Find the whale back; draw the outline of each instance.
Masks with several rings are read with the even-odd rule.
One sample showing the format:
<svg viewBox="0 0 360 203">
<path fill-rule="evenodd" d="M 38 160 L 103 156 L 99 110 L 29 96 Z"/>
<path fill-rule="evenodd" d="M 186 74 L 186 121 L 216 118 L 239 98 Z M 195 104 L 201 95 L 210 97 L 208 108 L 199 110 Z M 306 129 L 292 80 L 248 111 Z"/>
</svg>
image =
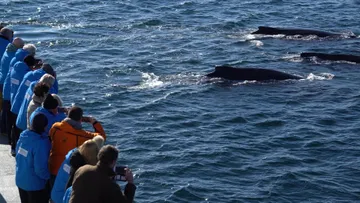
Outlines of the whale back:
<svg viewBox="0 0 360 203">
<path fill-rule="evenodd" d="M 303 36 L 310 35 L 315 35 L 319 37 L 336 36 L 340 36 L 341 34 L 334 33 L 322 31 L 314 30 L 310 29 L 290 28 L 279 28 L 263 26 L 259 26 L 257 31 L 256 31 L 250 34 L 259 34 L 274 35 L 278 34 L 291 35 L 305 35 Z"/>
<path fill-rule="evenodd" d="M 259 68 L 237 68 L 224 65 L 226 66 L 217 66 L 215 67 L 215 71 L 207 75 L 209 77 L 217 77 L 226 79 L 231 80 L 254 80 L 258 81 L 271 80 L 276 80 L 297 79 L 301 79 L 301 77 L 296 76 L 274 70 Z"/>
<path fill-rule="evenodd" d="M 353 55 L 347 54 L 331 54 L 321 53 L 309 52 L 305 52 L 300 54 L 301 57 L 316 57 L 323 60 L 338 61 L 348 61 L 358 63 L 360 63 L 360 56 Z"/>
</svg>

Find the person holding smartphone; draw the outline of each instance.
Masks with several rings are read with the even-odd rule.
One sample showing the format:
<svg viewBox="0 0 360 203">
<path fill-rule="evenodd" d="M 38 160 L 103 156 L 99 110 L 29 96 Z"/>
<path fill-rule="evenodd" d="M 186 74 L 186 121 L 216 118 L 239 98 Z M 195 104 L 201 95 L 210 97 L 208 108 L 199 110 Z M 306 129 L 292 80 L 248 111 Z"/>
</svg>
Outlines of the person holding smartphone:
<svg viewBox="0 0 360 203">
<path fill-rule="evenodd" d="M 120 187 L 114 180 L 116 174 L 114 171 L 118 157 L 119 152 L 115 147 L 110 145 L 105 145 L 100 151 L 98 155 L 98 160 L 99 160 L 95 166 L 87 165 L 81 167 L 76 171 L 73 182 L 71 195 L 69 203 L 81 203 L 85 202 L 90 203 L 132 203 L 135 195 L 136 186 L 134 184 L 133 175 L 130 168 L 125 168 L 125 179 L 127 182 L 123 193 Z"/>
</svg>

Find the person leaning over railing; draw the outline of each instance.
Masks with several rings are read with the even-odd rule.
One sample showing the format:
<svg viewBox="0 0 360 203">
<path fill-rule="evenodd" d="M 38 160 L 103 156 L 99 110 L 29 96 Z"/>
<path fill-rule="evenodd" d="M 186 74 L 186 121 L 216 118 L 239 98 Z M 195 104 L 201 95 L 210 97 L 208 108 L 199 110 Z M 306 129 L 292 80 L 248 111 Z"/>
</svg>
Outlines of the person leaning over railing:
<svg viewBox="0 0 360 203">
<path fill-rule="evenodd" d="M 16 171 L 15 178 L 16 184 L 19 190 L 21 202 L 24 203 L 48 203 L 49 197 L 46 189 L 46 184 L 50 177 L 48 166 L 48 159 L 51 145 L 48 136 L 44 136 L 43 133 L 48 123 L 48 121 L 45 115 L 41 113 L 35 115 L 30 129 L 28 129 L 21 133 L 20 137 L 16 146 L 17 155 L 16 156 Z"/>
<path fill-rule="evenodd" d="M 43 113 L 47 118 L 49 123 L 47 127 L 44 132 L 47 137 L 51 128 L 51 127 L 54 123 L 62 121 L 66 116 L 64 112 L 60 112 L 58 111 L 59 103 L 51 94 L 48 94 L 44 101 L 42 105 L 44 105 L 42 107 L 38 107 L 31 115 L 29 119 L 30 124 L 30 126 L 34 116 L 39 113 Z"/>
<path fill-rule="evenodd" d="M 0 123 L 1 129 L 1 133 L 2 133 L 6 134 L 7 132 L 6 126 L 7 118 L 8 117 L 6 117 L 10 110 L 10 94 L 9 92 L 8 100 L 3 102 L 3 88 L 5 80 L 9 71 L 9 69 L 10 63 L 13 57 L 14 57 L 17 50 L 23 48 L 24 44 L 24 41 L 20 38 L 16 37 L 13 41 L 13 42 L 9 44 L 6 48 L 6 50 L 2 56 L 0 64 L 0 72 L 1 70 L 0 77 L 0 85 L 1 115 L 1 125 Z M 7 113 L 6 113 L 2 111 L 7 111 Z"/>
<path fill-rule="evenodd" d="M 50 181 L 50 185 L 53 186 L 56 176 L 61 165 L 64 160 L 67 153 L 72 149 L 80 146 L 87 140 L 91 139 L 97 135 L 101 135 L 105 140 L 106 138 L 105 131 L 99 122 L 95 119 L 91 117 L 83 117 L 83 112 L 81 108 L 74 106 L 68 112 L 68 116 L 63 121 L 55 123 L 50 130 L 49 135 L 51 139 L 52 145 L 49 161 L 49 164 L 51 176 Z M 86 122 L 91 123 L 95 131 L 96 132 L 92 132 L 86 131 L 82 129 L 82 122 Z"/>
<path fill-rule="evenodd" d="M 36 60 L 35 59 L 32 55 L 29 55 L 24 58 L 24 61 L 20 61 L 16 63 L 10 72 L 11 85 L 10 88 L 10 98 L 11 106 L 13 106 L 15 97 L 15 95 L 23 78 L 26 73 L 34 69 L 36 64 Z M 11 107 L 10 109 L 10 119 L 8 119 L 10 124 L 8 128 L 12 130 L 11 135 L 11 153 L 14 157 L 15 153 L 15 146 L 21 132 L 16 126 L 16 121 L 18 114 L 18 113 L 13 111 Z M 23 98 L 20 99 L 23 100 Z"/>
<path fill-rule="evenodd" d="M 133 182 L 133 174 L 128 167 L 126 171 L 125 176 L 127 183 L 123 194 L 120 187 L 113 179 L 115 176 L 114 168 L 116 165 L 117 160 L 119 151 L 114 147 L 110 145 L 105 145 L 100 151 L 98 155 L 98 162 L 96 166 L 86 165 L 78 169 L 75 174 L 73 182 L 71 195 L 69 203 L 129 203 L 133 202 L 134 197 L 135 193 L 136 187 Z M 66 195 L 63 199 L 67 199 Z"/>
<path fill-rule="evenodd" d="M 9 64 L 7 61 L 8 67 L 4 67 L 8 69 L 8 72 L 5 78 L 3 85 L 2 96 L 3 102 L 2 115 L 2 119 L 4 126 L 8 135 L 9 140 L 9 144 L 12 143 L 11 138 L 12 125 L 13 117 L 11 111 L 11 78 L 10 74 L 13 67 L 18 61 L 23 61 L 26 56 L 29 55 L 35 56 L 36 52 L 36 48 L 35 45 L 31 44 L 26 44 L 21 48 L 17 49 L 15 55 L 11 58 Z"/>
<path fill-rule="evenodd" d="M 48 93 L 47 93 L 43 95 L 42 96 L 41 91 L 39 91 L 35 92 L 35 87 L 32 92 L 31 89 L 31 87 L 37 82 L 33 82 L 30 86 L 27 91 L 28 97 L 31 97 L 31 101 L 30 101 L 26 110 L 26 118 L 27 128 L 31 127 L 30 126 L 30 117 L 33 112 L 39 107 L 41 107 L 42 104 L 46 98 L 48 94 L 49 93 L 53 93 L 50 91 L 53 89 L 53 85 L 55 81 L 55 78 L 49 74 L 46 74 L 40 78 L 39 83 L 44 83 L 50 88 Z"/>
</svg>

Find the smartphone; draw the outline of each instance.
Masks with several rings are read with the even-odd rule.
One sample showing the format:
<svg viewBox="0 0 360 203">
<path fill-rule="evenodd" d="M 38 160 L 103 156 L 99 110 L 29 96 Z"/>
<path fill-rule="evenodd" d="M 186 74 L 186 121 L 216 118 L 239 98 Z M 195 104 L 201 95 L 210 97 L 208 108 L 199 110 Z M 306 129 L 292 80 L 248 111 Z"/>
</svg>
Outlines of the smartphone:
<svg viewBox="0 0 360 203">
<path fill-rule="evenodd" d="M 124 166 L 116 166 L 115 171 L 116 175 L 114 179 L 116 180 L 114 181 L 126 181 L 125 175 L 126 171 L 125 169 L 128 167 Z"/>
<path fill-rule="evenodd" d="M 69 110 L 69 108 L 63 107 L 58 107 L 58 110 L 61 112 L 63 112 L 67 114 Z"/>
</svg>

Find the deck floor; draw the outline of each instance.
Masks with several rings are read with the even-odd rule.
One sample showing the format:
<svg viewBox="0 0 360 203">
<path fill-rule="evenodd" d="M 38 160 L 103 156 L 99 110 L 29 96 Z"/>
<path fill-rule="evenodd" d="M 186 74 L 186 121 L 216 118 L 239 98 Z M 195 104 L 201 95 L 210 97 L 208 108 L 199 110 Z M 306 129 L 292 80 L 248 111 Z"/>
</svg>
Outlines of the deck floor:
<svg viewBox="0 0 360 203">
<path fill-rule="evenodd" d="M 15 158 L 11 156 L 10 151 L 10 145 L 7 144 L 8 140 L 6 136 L 0 135 L 0 203 L 19 203 L 21 202 L 19 196 L 18 190 L 15 183 Z"/>
</svg>

